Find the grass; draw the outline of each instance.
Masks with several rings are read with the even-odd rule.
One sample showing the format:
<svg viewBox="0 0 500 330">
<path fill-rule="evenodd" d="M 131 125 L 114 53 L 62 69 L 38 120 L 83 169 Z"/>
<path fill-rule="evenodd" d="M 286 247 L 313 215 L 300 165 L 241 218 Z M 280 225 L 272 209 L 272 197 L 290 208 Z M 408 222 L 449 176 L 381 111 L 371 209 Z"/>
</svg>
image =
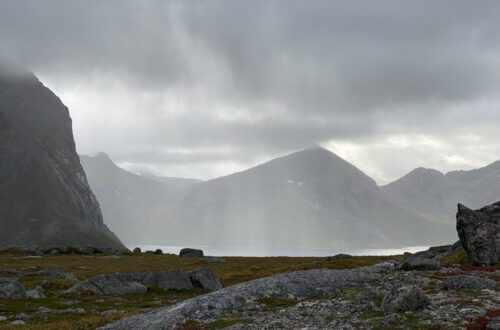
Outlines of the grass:
<svg viewBox="0 0 500 330">
<path fill-rule="evenodd" d="M 221 329 L 237 324 L 250 324 L 254 322 L 252 320 L 242 319 L 221 319 L 211 322 L 210 322 L 205 325 L 207 329 Z"/>
<path fill-rule="evenodd" d="M 282 299 L 269 297 L 265 297 L 258 300 L 259 303 L 264 305 L 264 309 L 267 310 L 273 310 L 292 307 L 298 304 L 300 300 L 292 299 Z"/>
<path fill-rule="evenodd" d="M 325 258 L 279 257 L 258 258 L 254 257 L 225 257 L 225 263 L 211 263 L 205 258 L 182 258 L 172 255 L 136 254 L 125 255 L 117 258 L 102 255 L 86 256 L 72 254 L 32 258 L 16 252 L 0 252 L 0 270 L 34 271 L 43 268 L 57 268 L 72 273 L 81 281 L 97 275 L 118 272 L 131 272 L 158 271 L 179 268 L 187 271 L 204 266 L 211 268 L 224 286 L 231 285 L 254 279 L 291 271 L 317 268 L 346 269 L 372 265 L 384 261 L 402 257 L 372 256 L 326 261 Z M 20 279 L 26 289 L 31 289 L 45 281 L 49 282 L 46 291 L 47 298 L 23 300 L 0 300 L 0 315 L 12 317 L 20 313 L 27 313 L 30 317 L 23 329 L 33 330 L 38 329 L 48 330 L 57 329 L 93 329 L 121 317 L 147 311 L 151 309 L 171 304 L 205 293 L 201 290 L 164 292 L 158 289 L 152 289 L 143 295 L 132 295 L 120 297 L 85 295 L 71 295 L 57 296 L 61 292 L 73 285 L 65 279 L 36 276 L 31 276 Z M 298 301 L 270 299 L 262 302 L 269 308 L 289 307 L 295 305 Z M 78 314 L 62 312 L 69 308 L 85 308 L 86 314 Z M 47 316 L 40 315 L 37 310 L 42 306 L 50 309 L 55 312 Z M 8 321 L 0 322 L 1 329 L 18 329 L 19 327 L 9 325 Z M 100 312 L 116 309 L 118 313 L 101 317 Z M 64 305 L 70 301 L 74 301 L 73 305 Z"/>
<path fill-rule="evenodd" d="M 470 262 L 468 258 L 467 254 L 464 250 L 460 250 L 460 251 L 454 253 L 450 255 L 440 258 L 439 260 L 442 264 L 449 265 L 456 265 L 456 264 L 465 266 L 470 265 Z"/>
</svg>

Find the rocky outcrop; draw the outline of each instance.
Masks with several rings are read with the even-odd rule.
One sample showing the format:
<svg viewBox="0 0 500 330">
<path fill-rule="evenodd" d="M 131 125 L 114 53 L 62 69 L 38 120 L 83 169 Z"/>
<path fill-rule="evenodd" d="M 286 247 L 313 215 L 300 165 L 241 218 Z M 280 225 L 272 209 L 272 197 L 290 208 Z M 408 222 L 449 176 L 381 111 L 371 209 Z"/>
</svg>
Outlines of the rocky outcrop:
<svg viewBox="0 0 500 330">
<path fill-rule="evenodd" d="M 221 284 L 213 272 L 210 268 L 202 267 L 204 268 L 199 268 L 189 273 L 190 279 L 194 286 L 202 288 L 207 290 L 214 291 L 222 289 L 222 285 Z"/>
<path fill-rule="evenodd" d="M 382 311 L 384 315 L 388 315 L 394 313 L 404 312 L 409 311 L 416 311 L 425 308 L 429 305 L 430 301 L 420 288 L 416 286 L 405 286 L 403 287 L 397 287 L 392 289 L 384 298 L 381 307 Z"/>
<path fill-rule="evenodd" d="M 351 270 L 336 270 L 320 269 L 292 272 L 254 280 L 229 287 L 204 295 L 189 299 L 172 306 L 161 308 L 142 315 L 128 317 L 101 329 L 172 329 L 177 325 L 188 319 L 216 319 L 225 313 L 242 312 L 252 301 L 254 302 L 261 298 L 268 297 L 280 299 L 304 299 L 310 297 L 331 296 L 342 290 L 377 281 L 381 279 L 380 271 L 385 268 L 395 269 L 391 263 Z"/>
<path fill-rule="evenodd" d="M 0 278 L 0 299 L 27 299 L 28 297 L 25 289 L 21 283 L 17 280 L 13 278 Z"/>
<path fill-rule="evenodd" d="M 461 289 L 480 290 L 486 289 L 495 290 L 496 286 L 496 282 L 490 279 L 464 275 L 455 275 L 457 276 L 452 276 L 447 279 L 443 285 L 444 290 L 457 290 Z"/>
<path fill-rule="evenodd" d="M 160 272 L 155 272 L 139 273 L 140 282 L 145 284 L 151 287 L 157 287 L 166 291 L 171 290 L 188 290 L 193 289 L 193 285 L 187 272 L 178 269 L 169 270 Z"/>
<path fill-rule="evenodd" d="M 41 83 L 33 74 L 12 66 L 0 63 L 0 228 L 0 248 L 18 247 L 89 246 L 126 250 L 119 240 L 104 224 L 99 205 L 90 188 L 76 152 L 72 131 L 72 125 L 68 110 L 62 103 L 60 99 Z"/>
<path fill-rule="evenodd" d="M 186 248 L 182 248 L 179 254 L 180 257 L 203 257 L 204 255 L 203 251 L 198 249 Z"/>
<path fill-rule="evenodd" d="M 45 291 L 43 287 L 39 285 L 33 289 L 27 290 L 26 293 L 28 297 L 29 298 L 34 299 L 38 299 L 45 298 Z"/>
<path fill-rule="evenodd" d="M 467 253 L 472 264 L 476 266 L 485 265 L 492 265 L 500 262 L 500 202 L 487 206 L 479 210 L 474 211 L 460 204 L 458 205 L 457 222 L 456 226 L 459 237 L 462 244 Z"/>
<path fill-rule="evenodd" d="M 100 275 L 77 284 L 64 293 L 90 292 L 99 295 L 109 295 L 142 294 L 148 291 L 148 287 L 160 288 L 165 291 L 172 290 L 190 290 L 197 287 L 211 291 L 219 290 L 223 287 L 209 268 L 200 268 L 189 273 L 178 269 L 156 272 L 128 273 L 119 273 Z"/>
<path fill-rule="evenodd" d="M 147 287 L 143 284 L 139 282 L 138 277 L 134 274 L 126 274 L 116 273 L 114 274 L 109 274 L 97 276 L 77 284 L 64 293 L 68 293 L 89 292 L 98 295 L 116 295 L 116 296 L 128 294 L 142 294 L 147 292 Z"/>
<path fill-rule="evenodd" d="M 441 269 L 441 265 L 440 264 L 437 260 L 433 259 L 426 259 L 421 257 L 418 257 L 414 258 L 410 258 L 404 262 L 401 266 L 401 269 L 407 271 L 413 270 L 422 271 L 432 271 Z"/>
</svg>

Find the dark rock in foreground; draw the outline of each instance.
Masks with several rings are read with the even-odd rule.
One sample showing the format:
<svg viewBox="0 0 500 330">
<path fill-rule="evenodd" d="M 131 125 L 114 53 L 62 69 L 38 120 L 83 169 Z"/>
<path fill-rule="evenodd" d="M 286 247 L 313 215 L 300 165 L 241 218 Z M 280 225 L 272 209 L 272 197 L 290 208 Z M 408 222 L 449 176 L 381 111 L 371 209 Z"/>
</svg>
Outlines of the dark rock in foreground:
<svg viewBox="0 0 500 330">
<path fill-rule="evenodd" d="M 190 279 L 194 286 L 195 286 L 212 291 L 214 291 L 222 289 L 222 285 L 214 274 L 210 268 L 203 267 L 205 268 L 200 268 L 193 271 L 189 272 Z"/>
<path fill-rule="evenodd" d="M 492 280 L 484 278 L 480 278 L 472 276 L 462 275 L 453 276 L 448 278 L 445 282 L 443 286 L 444 290 L 457 290 L 462 289 L 479 290 L 486 289 L 495 290 L 496 286 L 496 282 Z"/>
<path fill-rule="evenodd" d="M 175 305 L 158 309 L 142 315 L 128 317 L 100 329 L 172 329 L 177 325 L 188 319 L 218 319 L 222 314 L 243 311 L 250 302 L 266 297 L 285 299 L 302 299 L 310 297 L 330 296 L 342 290 L 368 283 L 372 283 L 381 279 L 380 271 L 386 267 L 393 270 L 395 265 L 388 263 L 351 270 L 334 270 L 320 269 L 292 272 L 255 280 L 225 288 L 208 294 L 189 299 Z"/>
<path fill-rule="evenodd" d="M 203 257 L 203 255 L 204 255 L 202 250 L 189 248 L 182 248 L 179 254 L 180 257 Z"/>
<path fill-rule="evenodd" d="M 0 299 L 27 299 L 28 297 L 25 289 L 21 283 L 15 279 L 9 278 L 0 278 Z"/>
<path fill-rule="evenodd" d="M 461 242 L 469 257 L 469 259 L 474 266 L 489 265 L 494 265 L 500 261 L 500 202 L 487 206 L 479 210 L 474 211 L 460 204 L 458 205 L 457 222 L 456 227 Z"/>
<path fill-rule="evenodd" d="M 381 308 L 384 315 L 388 315 L 394 313 L 404 312 L 409 311 L 415 311 L 420 310 L 425 308 L 429 305 L 430 301 L 420 288 L 415 286 L 406 286 L 404 287 L 394 288 L 384 297 Z"/>
<path fill-rule="evenodd" d="M 0 228 L 0 248 L 29 247 L 78 246 L 92 246 L 122 250 L 127 250 L 116 236 L 110 231 L 104 223 L 99 205 L 89 186 L 75 149 L 71 120 L 68 110 L 62 103 L 60 99 L 47 88 L 31 73 L 10 64 L 0 63 Z"/>
</svg>

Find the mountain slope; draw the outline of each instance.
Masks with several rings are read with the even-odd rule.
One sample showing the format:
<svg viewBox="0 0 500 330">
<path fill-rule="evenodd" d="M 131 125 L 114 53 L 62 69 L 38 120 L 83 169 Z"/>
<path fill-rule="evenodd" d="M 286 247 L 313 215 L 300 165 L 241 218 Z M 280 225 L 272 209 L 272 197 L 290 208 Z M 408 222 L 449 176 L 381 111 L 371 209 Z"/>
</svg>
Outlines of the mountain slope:
<svg viewBox="0 0 500 330">
<path fill-rule="evenodd" d="M 75 150 L 71 120 L 67 109 L 56 96 L 31 73 L 6 65 L 0 64 L 0 224 L 2 228 L 0 232 L 0 247 L 28 247 L 77 246 L 88 245 L 118 249 L 125 249 L 122 244 L 103 222 L 99 205 L 89 186 Z"/>
<path fill-rule="evenodd" d="M 143 243 L 151 243 L 150 236 L 157 231 L 158 223 L 164 221 L 173 204 L 178 203 L 187 189 L 198 182 L 199 180 L 155 177 L 150 178 L 131 173 L 119 167 L 103 152 L 93 157 L 89 156 L 80 156 L 81 162 L 85 170 L 90 184 L 100 203 L 105 221 L 110 227 L 125 242 L 130 244 Z"/>
<path fill-rule="evenodd" d="M 467 171 L 455 171 L 444 174 L 434 170 L 426 169 L 417 169 L 397 180 L 381 188 L 385 195 L 390 199 L 403 206 L 408 210 L 439 222 L 454 224 L 457 204 L 461 203 L 475 209 L 488 205 L 500 199 L 500 160 L 483 168 Z"/>
<path fill-rule="evenodd" d="M 169 234 L 168 241 L 180 244 L 191 243 L 213 245 L 246 245 L 330 247 L 348 246 L 355 247 L 412 245 L 440 242 L 454 236 L 453 230 L 427 221 L 394 204 L 384 196 L 373 180 L 355 167 L 327 150 L 318 147 L 301 151 L 269 162 L 243 172 L 220 178 L 197 185 L 181 202 L 167 220 L 170 225 L 164 231 Z"/>
</svg>

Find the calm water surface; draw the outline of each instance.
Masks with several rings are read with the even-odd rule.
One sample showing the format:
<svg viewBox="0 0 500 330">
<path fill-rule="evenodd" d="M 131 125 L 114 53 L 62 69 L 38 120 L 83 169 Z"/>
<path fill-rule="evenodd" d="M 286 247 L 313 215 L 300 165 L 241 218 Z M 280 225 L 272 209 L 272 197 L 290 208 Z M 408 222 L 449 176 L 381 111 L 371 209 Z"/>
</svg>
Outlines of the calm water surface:
<svg viewBox="0 0 500 330">
<path fill-rule="evenodd" d="M 178 254 L 182 248 L 187 247 L 202 249 L 205 255 L 214 256 L 234 256 L 257 257 L 287 256 L 292 257 L 318 257 L 331 256 L 339 253 L 343 253 L 360 256 L 376 255 L 380 256 L 387 255 L 393 255 L 402 254 L 406 252 L 414 253 L 428 249 L 428 246 L 414 246 L 390 249 L 348 249 L 320 248 L 273 248 L 257 246 L 253 247 L 245 246 L 175 246 L 153 245 L 147 245 L 139 244 L 137 245 L 128 245 L 128 248 L 140 247 L 142 251 L 160 249 L 165 253 L 169 253 Z"/>
</svg>

